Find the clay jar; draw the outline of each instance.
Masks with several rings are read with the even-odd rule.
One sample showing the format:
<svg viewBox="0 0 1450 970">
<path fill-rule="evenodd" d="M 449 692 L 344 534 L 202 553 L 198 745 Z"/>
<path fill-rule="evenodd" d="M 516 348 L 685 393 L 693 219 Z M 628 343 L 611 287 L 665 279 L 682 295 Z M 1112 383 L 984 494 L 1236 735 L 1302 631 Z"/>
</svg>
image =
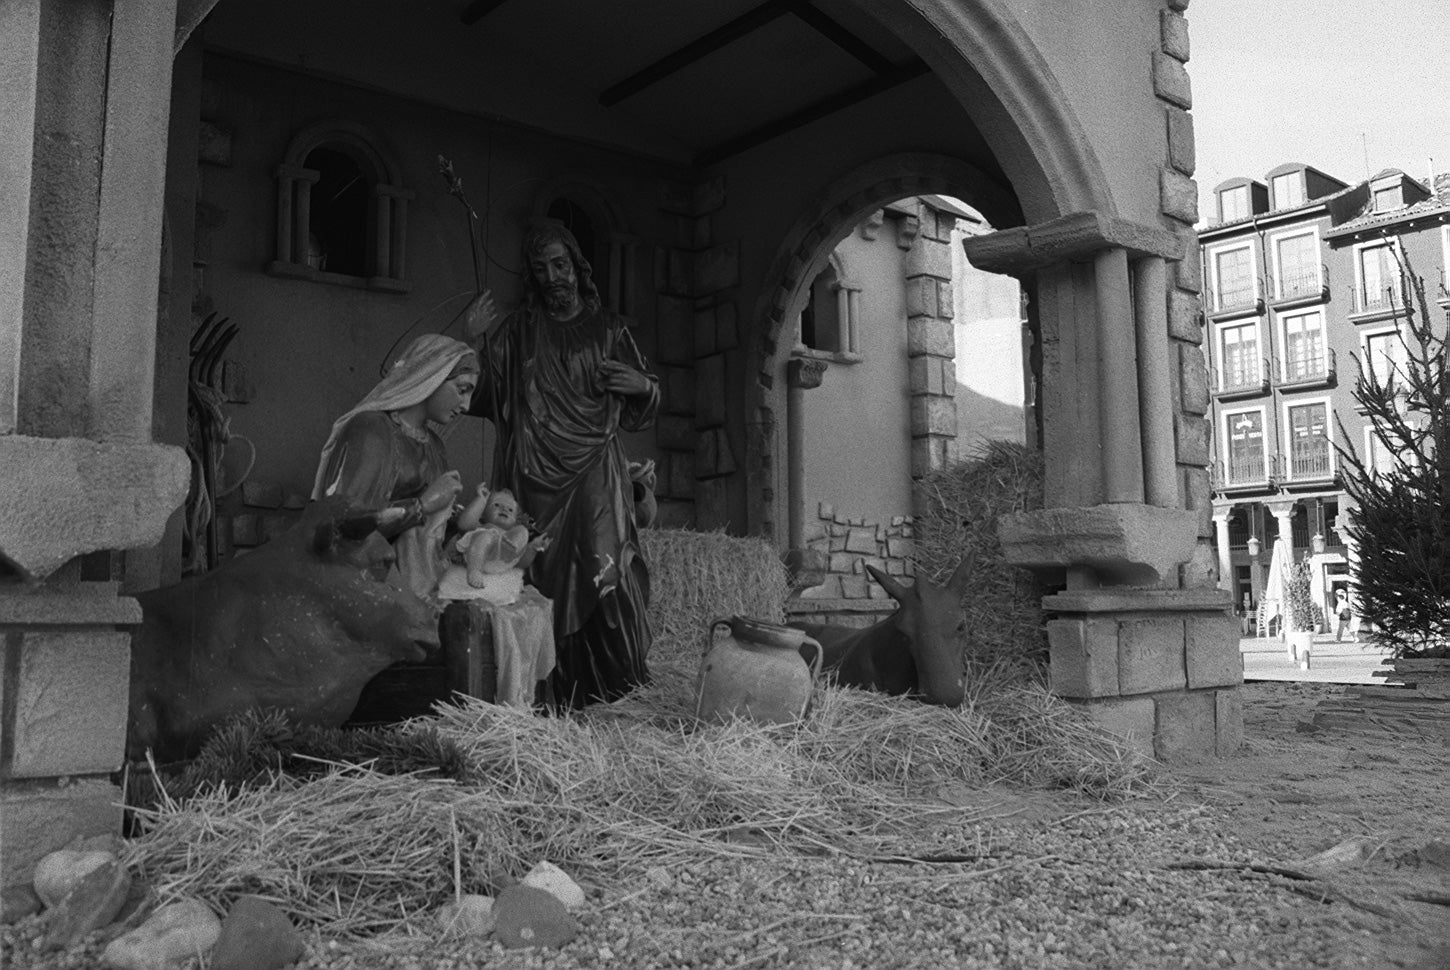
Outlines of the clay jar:
<svg viewBox="0 0 1450 970">
<path fill-rule="evenodd" d="M 799 629 L 739 615 L 712 621 L 697 683 L 696 719 L 703 722 L 722 723 L 736 716 L 770 724 L 792 724 L 805 714 L 822 660 L 822 646 Z M 809 644 L 814 652 L 814 661 L 808 665 L 801 655 L 802 644 Z"/>
</svg>

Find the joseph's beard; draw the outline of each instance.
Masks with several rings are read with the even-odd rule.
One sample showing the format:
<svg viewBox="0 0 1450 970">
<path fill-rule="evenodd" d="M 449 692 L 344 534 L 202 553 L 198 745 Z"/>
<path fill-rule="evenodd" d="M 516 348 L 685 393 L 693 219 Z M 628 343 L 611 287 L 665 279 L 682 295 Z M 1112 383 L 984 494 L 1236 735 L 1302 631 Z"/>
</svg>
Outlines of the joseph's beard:
<svg viewBox="0 0 1450 970">
<path fill-rule="evenodd" d="M 573 309 L 577 301 L 577 289 L 564 285 L 555 285 L 546 288 L 543 295 L 546 308 L 550 311 L 556 313 L 563 313 Z"/>
</svg>

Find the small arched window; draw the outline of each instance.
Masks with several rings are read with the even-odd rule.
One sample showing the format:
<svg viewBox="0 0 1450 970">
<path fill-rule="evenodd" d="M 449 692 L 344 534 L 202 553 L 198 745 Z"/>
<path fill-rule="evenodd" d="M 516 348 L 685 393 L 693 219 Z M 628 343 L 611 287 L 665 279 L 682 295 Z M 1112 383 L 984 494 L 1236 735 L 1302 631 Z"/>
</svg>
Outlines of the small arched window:
<svg viewBox="0 0 1450 970">
<path fill-rule="evenodd" d="M 310 127 L 294 138 L 283 161 L 277 168 L 277 228 L 275 257 L 266 268 L 275 275 L 399 292 L 410 289 L 405 274 L 407 202 L 414 194 L 399 185 L 396 166 L 378 149 L 376 139 L 362 126 L 347 122 L 330 122 Z"/>
<path fill-rule="evenodd" d="M 830 356 L 843 362 L 854 362 L 858 357 L 857 322 L 860 288 L 843 281 L 840 259 L 833 253 L 825 268 L 813 278 L 799 320 L 799 341 L 801 348 Z"/>
</svg>

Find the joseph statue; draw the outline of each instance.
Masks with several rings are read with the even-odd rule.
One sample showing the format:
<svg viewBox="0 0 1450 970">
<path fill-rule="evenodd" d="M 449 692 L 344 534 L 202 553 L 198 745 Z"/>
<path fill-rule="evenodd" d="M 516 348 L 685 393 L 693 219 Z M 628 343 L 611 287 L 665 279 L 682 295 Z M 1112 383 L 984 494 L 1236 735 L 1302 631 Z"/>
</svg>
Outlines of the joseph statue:
<svg viewBox="0 0 1450 970">
<path fill-rule="evenodd" d="M 481 295 L 468 317 L 469 334 L 477 336 L 482 374 L 469 413 L 491 419 L 498 430 L 491 486 L 511 489 L 529 518 L 551 540 L 529 568 L 529 581 L 553 601 L 557 662 L 552 684 L 557 705 L 571 707 L 616 699 L 649 680 L 646 662 L 651 636 L 646 614 L 650 578 L 640 550 L 622 433 L 651 427 L 661 400 L 657 380 L 650 372 L 622 317 L 602 305 L 588 265 L 573 234 L 561 223 L 545 219 L 531 227 L 524 239 L 525 297 L 521 306 L 493 326 L 491 298 Z"/>
</svg>

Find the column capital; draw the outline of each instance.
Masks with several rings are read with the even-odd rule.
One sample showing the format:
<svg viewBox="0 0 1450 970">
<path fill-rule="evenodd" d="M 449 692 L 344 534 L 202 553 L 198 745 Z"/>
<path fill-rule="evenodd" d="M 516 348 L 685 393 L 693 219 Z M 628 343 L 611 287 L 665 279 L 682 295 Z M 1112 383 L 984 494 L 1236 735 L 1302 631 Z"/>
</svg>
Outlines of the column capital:
<svg viewBox="0 0 1450 970">
<path fill-rule="evenodd" d="M 787 366 L 787 371 L 789 387 L 793 389 L 806 390 L 814 389 L 820 386 L 828 366 L 827 361 L 809 357 L 792 357 Z"/>
<path fill-rule="evenodd" d="M 1185 252 L 1183 237 L 1164 229 L 1090 211 L 1071 214 L 1031 226 L 1013 228 L 963 239 L 963 248 L 975 269 L 1020 276 L 1060 262 L 1086 260 L 1105 249 L 1120 248 L 1126 250 L 1130 259 L 1152 256 L 1181 261 Z"/>
</svg>

